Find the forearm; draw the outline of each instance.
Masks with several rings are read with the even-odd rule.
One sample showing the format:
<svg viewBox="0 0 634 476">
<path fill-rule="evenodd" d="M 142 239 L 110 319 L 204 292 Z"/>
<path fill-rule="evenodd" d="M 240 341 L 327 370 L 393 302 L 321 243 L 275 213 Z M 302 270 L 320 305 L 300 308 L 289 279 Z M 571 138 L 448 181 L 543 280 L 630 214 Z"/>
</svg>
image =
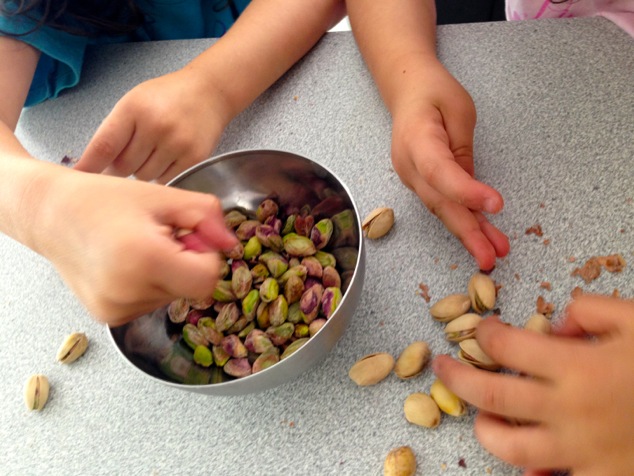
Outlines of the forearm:
<svg viewBox="0 0 634 476">
<path fill-rule="evenodd" d="M 195 72 L 195 76 L 203 79 L 206 86 L 212 95 L 219 93 L 223 100 L 222 106 L 228 122 L 251 103 L 315 45 L 322 35 L 345 14 L 345 5 L 343 0 L 253 0 L 231 29 L 210 48 L 192 61 L 183 69 Z"/>
<path fill-rule="evenodd" d="M 434 0 L 398 0 L 390 2 L 383 2 L 372 0 L 346 0 L 347 9 L 353 32 L 359 48 L 389 110 L 393 114 L 409 96 L 408 92 L 413 92 L 420 88 L 426 77 L 425 73 L 428 65 L 437 63 L 436 52 L 436 15 Z"/>
</svg>

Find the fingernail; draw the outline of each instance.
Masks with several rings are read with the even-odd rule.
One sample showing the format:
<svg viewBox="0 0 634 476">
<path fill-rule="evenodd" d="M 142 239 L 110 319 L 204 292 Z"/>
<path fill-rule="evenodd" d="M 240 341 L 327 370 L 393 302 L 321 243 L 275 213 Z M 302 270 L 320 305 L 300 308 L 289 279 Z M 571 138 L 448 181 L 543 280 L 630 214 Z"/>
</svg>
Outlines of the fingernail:
<svg viewBox="0 0 634 476">
<path fill-rule="evenodd" d="M 486 198 L 484 202 L 484 210 L 488 213 L 497 213 L 499 207 L 496 199 L 492 198 Z"/>
</svg>

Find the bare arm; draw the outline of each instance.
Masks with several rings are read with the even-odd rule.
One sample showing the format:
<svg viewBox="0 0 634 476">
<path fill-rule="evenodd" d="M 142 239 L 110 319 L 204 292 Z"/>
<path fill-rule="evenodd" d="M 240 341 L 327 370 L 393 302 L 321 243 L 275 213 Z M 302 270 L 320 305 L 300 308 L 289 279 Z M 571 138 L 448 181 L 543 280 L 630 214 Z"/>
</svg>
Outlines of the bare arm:
<svg viewBox="0 0 634 476">
<path fill-rule="evenodd" d="M 403 183 L 415 192 L 430 211 L 440 219 L 474 257 L 479 267 L 488 270 L 494 268 L 496 258 L 506 255 L 510 249 L 507 237 L 490 223 L 482 212 L 497 213 L 502 209 L 503 199 L 497 191 L 474 178 L 473 152 L 473 136 L 476 120 L 475 107 L 470 96 L 437 59 L 435 49 L 435 4 L 433 0 L 396 0 L 389 2 L 369 0 L 347 0 L 347 8 L 355 38 L 393 119 L 392 142 L 392 162 Z"/>
</svg>

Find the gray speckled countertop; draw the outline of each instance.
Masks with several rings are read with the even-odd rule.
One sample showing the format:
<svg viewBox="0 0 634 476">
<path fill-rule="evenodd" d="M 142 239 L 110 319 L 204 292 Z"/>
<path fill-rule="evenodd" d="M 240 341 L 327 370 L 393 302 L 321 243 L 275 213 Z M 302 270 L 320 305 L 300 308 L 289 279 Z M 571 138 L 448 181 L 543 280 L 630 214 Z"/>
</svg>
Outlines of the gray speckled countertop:
<svg viewBox="0 0 634 476">
<path fill-rule="evenodd" d="M 393 375 L 377 386 L 360 389 L 347 378 L 347 370 L 360 356 L 382 350 L 396 355 L 415 338 L 428 341 L 434 354 L 456 351 L 442 339 L 441 327 L 429 319 L 428 304 L 417 294 L 419 282 L 428 284 L 432 300 L 463 289 L 476 266 L 463 248 L 402 184 L 390 166 L 390 120 L 349 32 L 329 33 L 310 54 L 228 127 L 217 152 L 248 148 L 281 148 L 302 154 L 325 164 L 348 184 L 363 215 L 377 206 L 393 206 L 397 224 L 385 239 L 367 243 L 366 281 L 361 301 L 348 329 L 331 354 L 308 374 L 288 384 L 263 393 L 238 397 L 211 397 L 171 389 L 142 377 L 118 356 L 105 329 L 91 319 L 46 261 L 5 237 L 0 237 L 1 349 L 0 474 L 267 475 L 380 475 L 387 450 L 404 443 L 412 446 L 418 458 L 420 475 L 450 475 L 521 474 L 482 451 L 472 433 L 472 414 L 459 420 L 446 417 L 435 431 L 407 424 L 401 409 L 406 396 L 415 391 L 427 391 L 433 379 L 430 369 L 414 380 L 400 381 Z M 439 57 L 472 94 L 480 114 L 474 142 L 478 177 L 502 191 L 507 207 L 493 222 L 511 237 L 512 253 L 499 263 L 492 276 L 502 285 L 498 303 L 506 320 L 520 325 L 531 312 L 540 293 L 561 312 L 574 286 L 607 294 L 617 287 L 624 296 L 634 297 L 632 263 L 620 274 L 605 273 L 590 285 L 570 276 L 572 269 L 590 256 L 621 253 L 629 263 L 634 259 L 634 41 L 606 19 L 585 19 L 445 26 L 439 28 Z M 62 97 L 24 112 L 17 132 L 29 150 L 43 160 L 59 161 L 63 155 L 78 156 L 103 117 L 123 93 L 142 80 L 176 69 L 211 44 L 209 40 L 111 46 L 90 53 L 81 85 Z M 28 375 L 37 372 L 47 373 L 52 385 L 51 399 L 42 414 L 26 412 L 21 391 Z M 58 365 L 53 357 L 65 334 L 82 329 L 92 339 L 87 355 L 71 366 Z M 540 223 L 545 236 L 525 235 L 526 228 Z M 552 291 L 539 288 L 542 281 L 552 282 Z"/>
</svg>

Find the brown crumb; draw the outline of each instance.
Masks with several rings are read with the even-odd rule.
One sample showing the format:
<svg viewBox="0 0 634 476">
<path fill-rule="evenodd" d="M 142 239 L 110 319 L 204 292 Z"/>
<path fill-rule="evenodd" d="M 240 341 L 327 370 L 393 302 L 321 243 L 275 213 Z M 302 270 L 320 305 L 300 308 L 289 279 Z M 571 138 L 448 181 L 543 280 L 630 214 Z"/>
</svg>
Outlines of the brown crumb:
<svg viewBox="0 0 634 476">
<path fill-rule="evenodd" d="M 621 230 L 620 228 L 620 233 L 623 233 L 621 234 L 625 233 L 625 229 L 623 227 Z"/>
<path fill-rule="evenodd" d="M 289 423 L 289 427 L 292 428 L 296 427 L 295 426 L 295 422 L 294 421 L 290 421 Z"/>
<path fill-rule="evenodd" d="M 612 297 L 617 298 L 621 297 L 620 296 L 620 291 L 618 289 L 614 289 L 612 293 Z"/>
<path fill-rule="evenodd" d="M 435 257 L 434 260 L 434 264 L 436 264 L 436 266 L 439 262 L 440 261 L 438 257 Z"/>
<path fill-rule="evenodd" d="M 595 256 L 588 259 L 582 267 L 575 268 L 572 272 L 570 276 L 579 276 L 587 283 L 589 283 L 600 277 L 602 267 L 609 272 L 621 272 L 626 265 L 624 258 L 619 254 L 612 254 L 614 255 L 602 256 Z"/>
<path fill-rule="evenodd" d="M 526 235 L 534 234 L 539 237 L 543 237 L 543 232 L 540 224 L 536 224 L 531 227 L 527 228 L 525 232 Z"/>
<path fill-rule="evenodd" d="M 573 263 L 577 260 L 576 259 L 574 256 L 570 256 L 568 259 L 568 262 Z"/>
<path fill-rule="evenodd" d="M 583 294 L 583 289 L 577 286 L 571 291 L 570 295 L 572 299 L 575 299 L 579 297 Z"/>
<path fill-rule="evenodd" d="M 385 326 L 384 325 L 384 321 L 379 321 L 378 325 L 381 327 Z"/>
<path fill-rule="evenodd" d="M 459 267 L 458 266 L 457 264 L 453 264 L 449 266 L 450 270 L 455 270 Z"/>
<path fill-rule="evenodd" d="M 543 242 L 544 245 L 546 246 L 550 245 L 551 241 L 550 239 L 544 239 Z"/>
<path fill-rule="evenodd" d="M 542 202 L 539 204 L 539 208 L 543 208 L 541 209 L 545 208 L 545 204 L 546 203 Z"/>
<path fill-rule="evenodd" d="M 492 474 L 493 471 L 491 467 L 486 467 L 485 470 L 487 474 Z"/>
<path fill-rule="evenodd" d="M 426 284 L 422 283 L 419 283 L 419 291 L 417 291 L 417 294 L 422 297 L 428 303 L 430 302 L 431 298 L 429 294 L 429 288 Z"/>
<path fill-rule="evenodd" d="M 458 466 L 459 466 L 463 468 L 467 468 L 466 462 L 465 462 L 464 458 L 460 458 L 458 462 Z"/>
<path fill-rule="evenodd" d="M 447 467 L 448 466 L 444 463 L 441 463 L 440 467 L 442 471 L 446 471 Z"/>
<path fill-rule="evenodd" d="M 537 297 L 536 307 L 537 313 L 542 314 L 548 318 L 550 318 L 554 311 L 554 304 L 545 301 L 545 299 L 541 295 Z"/>
<path fill-rule="evenodd" d="M 514 276 L 515 280 L 519 281 L 520 279 L 520 275 L 517 273 L 515 273 Z"/>
<path fill-rule="evenodd" d="M 66 155 L 65 154 L 61 161 L 61 164 L 67 166 L 71 167 L 77 163 L 78 161 L 78 159 L 72 158 L 70 156 Z"/>
<path fill-rule="evenodd" d="M 503 285 L 496 282 L 495 285 L 496 298 L 499 294 L 499 292 L 503 287 Z"/>
<path fill-rule="evenodd" d="M 298 101 L 299 97 L 296 95 L 292 97 L 294 98 L 293 99 L 294 101 Z"/>
<path fill-rule="evenodd" d="M 544 281 L 540 283 L 540 287 L 549 291 L 553 290 L 552 289 L 551 283 L 546 281 Z"/>
</svg>

